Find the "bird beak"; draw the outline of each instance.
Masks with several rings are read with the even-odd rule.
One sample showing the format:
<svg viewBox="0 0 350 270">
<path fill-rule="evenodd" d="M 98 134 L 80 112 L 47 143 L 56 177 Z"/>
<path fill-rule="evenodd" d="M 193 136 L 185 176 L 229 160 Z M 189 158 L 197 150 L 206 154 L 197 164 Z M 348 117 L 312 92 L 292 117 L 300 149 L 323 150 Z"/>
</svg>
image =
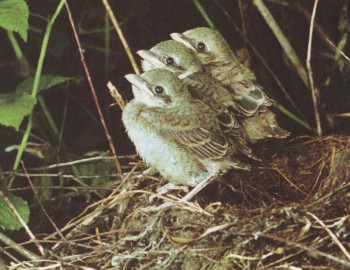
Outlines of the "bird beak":
<svg viewBox="0 0 350 270">
<path fill-rule="evenodd" d="M 157 67 L 163 68 L 167 67 L 166 66 L 159 58 L 156 54 L 148 50 L 141 50 L 137 51 L 137 54 L 145 60 L 150 63 Z"/>
<path fill-rule="evenodd" d="M 134 74 L 128 74 L 124 76 L 130 83 L 138 89 L 145 91 L 148 94 L 153 96 L 153 93 L 148 86 L 148 83 L 138 75 Z"/>
<path fill-rule="evenodd" d="M 170 35 L 172 39 L 184 45 L 189 48 L 195 52 L 196 52 L 196 49 L 194 48 L 192 40 L 184 35 L 180 33 L 171 33 Z"/>
</svg>

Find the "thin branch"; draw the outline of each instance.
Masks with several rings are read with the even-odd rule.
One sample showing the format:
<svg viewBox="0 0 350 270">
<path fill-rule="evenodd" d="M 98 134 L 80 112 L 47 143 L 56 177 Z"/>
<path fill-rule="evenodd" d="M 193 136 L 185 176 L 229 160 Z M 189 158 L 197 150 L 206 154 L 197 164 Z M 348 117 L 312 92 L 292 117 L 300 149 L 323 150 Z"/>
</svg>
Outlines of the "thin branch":
<svg viewBox="0 0 350 270">
<path fill-rule="evenodd" d="M 100 119 L 100 121 L 103 127 L 106 136 L 109 143 L 110 148 L 115 161 L 115 165 L 118 173 L 121 178 L 123 178 L 123 175 L 120 163 L 118 159 L 117 154 L 115 148 L 113 144 L 112 138 L 109 132 L 100 107 L 95 88 L 93 84 L 87 64 L 85 60 L 79 37 L 75 26 L 69 6 L 67 2 L 65 2 L 65 4 L 69 19 L 79 51 L 82 63 L 90 88 Z"/>
<path fill-rule="evenodd" d="M 295 68 L 299 76 L 304 83 L 308 88 L 309 84 L 309 83 L 306 71 L 292 46 L 280 28 L 272 15 L 265 5 L 262 0 L 254 0 L 253 2 L 268 25 L 276 37 L 284 51 L 286 56 L 287 56 Z"/>
<path fill-rule="evenodd" d="M 30 260 L 38 261 L 41 260 L 41 257 L 24 248 L 24 247 L 15 242 L 11 239 L 7 237 L 7 236 L 0 232 L 0 241 L 4 243 L 7 246 L 11 248 L 26 258 Z"/>
<path fill-rule="evenodd" d="M 242 33 L 245 35 L 243 36 L 247 36 L 247 32 L 245 24 L 245 21 L 243 15 L 244 17 L 244 3 L 243 5 L 242 0 L 237 0 L 237 3 L 240 11 L 239 14 L 240 12 L 241 21 Z M 245 42 L 247 41 L 245 40 L 244 40 Z"/>
<path fill-rule="evenodd" d="M 16 208 L 4 193 L 0 190 L 0 196 L 11 210 L 16 217 L 19 222 L 23 227 L 33 242 L 37 247 L 41 255 L 45 256 L 46 254 L 44 249 L 38 242 L 36 237 L 35 236 L 31 231 L 22 217 L 19 213 Z"/>
<path fill-rule="evenodd" d="M 328 38 L 326 40 L 327 44 L 329 44 L 332 49 L 333 47 L 333 51 L 334 51 L 342 56 L 343 56 L 344 59 L 349 63 L 350 63 L 350 59 L 349 56 L 348 56 L 340 49 Z"/>
<path fill-rule="evenodd" d="M 119 37 L 126 52 L 130 62 L 136 74 L 140 74 L 140 71 L 136 63 L 135 59 L 127 42 L 122 31 L 118 22 L 107 0 L 102 0 L 102 1 L 109 16 L 116 30 Z"/>
<path fill-rule="evenodd" d="M 340 249 L 349 261 L 350 261 L 350 255 L 349 253 L 344 246 L 338 239 L 330 229 L 325 225 L 323 221 L 318 218 L 317 216 L 309 212 L 306 213 L 311 216 L 325 229 L 332 239 Z"/>
<path fill-rule="evenodd" d="M 40 201 L 40 200 L 37 194 L 34 186 L 28 174 L 25 166 L 22 160 L 21 163 L 21 164 L 26 176 L 29 183 L 32 189 L 36 199 L 40 206 L 44 214 L 55 229 L 62 240 L 66 242 L 67 241 L 54 222 L 48 214 L 46 210 Z"/>
<path fill-rule="evenodd" d="M 317 133 L 320 137 L 322 134 L 322 130 L 319 111 L 318 108 L 318 100 L 315 87 L 313 78 L 313 74 L 311 66 L 311 57 L 312 41 L 316 11 L 318 3 L 318 0 L 315 0 L 312 14 L 311 18 L 309 34 L 308 46 L 306 62 L 310 87 L 312 95 L 313 104 L 316 123 L 317 131 Z"/>
<path fill-rule="evenodd" d="M 329 48 L 331 50 L 335 53 L 339 53 L 344 59 L 350 63 L 350 58 L 340 49 L 336 46 L 329 36 L 321 26 L 315 21 L 315 28 L 316 32 L 320 35 L 321 39 Z M 299 3 L 295 4 L 296 9 L 308 19 L 311 20 L 311 14 L 299 4 L 297 4 Z"/>
<path fill-rule="evenodd" d="M 225 9 L 219 1 L 214 0 L 215 3 L 220 9 L 232 24 L 237 32 L 244 38 L 244 40 L 250 47 L 271 75 L 274 80 L 278 85 L 284 94 L 286 98 L 290 103 L 296 111 L 303 119 L 298 117 L 281 105 L 277 103 L 275 105 L 280 111 L 307 129 L 313 131 L 310 125 L 306 122 L 305 117 L 302 112 L 294 101 L 288 93 L 288 92 L 282 84 L 277 76 L 257 49 L 238 26 L 232 18 L 231 16 Z"/>
<path fill-rule="evenodd" d="M 255 235 L 256 238 L 261 237 L 267 238 L 275 241 L 284 243 L 287 245 L 294 247 L 299 248 L 308 252 L 313 256 L 319 256 L 338 263 L 343 265 L 347 267 L 350 267 L 350 262 L 341 258 L 332 255 L 325 252 L 320 251 L 312 247 L 309 247 L 303 244 L 286 239 L 269 233 L 259 233 Z"/>
</svg>

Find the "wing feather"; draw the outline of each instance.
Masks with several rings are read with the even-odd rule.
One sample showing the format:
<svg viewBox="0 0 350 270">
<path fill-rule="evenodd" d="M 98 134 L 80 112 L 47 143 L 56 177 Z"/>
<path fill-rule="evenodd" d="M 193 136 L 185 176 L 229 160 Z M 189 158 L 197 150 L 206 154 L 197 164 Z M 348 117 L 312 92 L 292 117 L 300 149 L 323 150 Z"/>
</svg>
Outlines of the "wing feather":
<svg viewBox="0 0 350 270">
<path fill-rule="evenodd" d="M 186 107 L 166 109 L 162 108 L 147 108 L 140 115 L 147 124 L 165 137 L 176 142 L 178 145 L 186 151 L 190 151 L 199 158 L 204 159 L 220 159 L 229 156 L 232 150 L 232 145 L 228 142 L 225 134 L 220 127 L 214 111 L 208 106 L 202 102 L 198 101 L 193 101 Z"/>
<path fill-rule="evenodd" d="M 213 77 L 225 86 L 230 93 L 236 104 L 235 108 L 241 115 L 249 116 L 257 114 L 258 112 L 265 111 L 267 106 L 271 106 L 273 104 L 273 100 L 268 97 L 261 86 L 257 84 L 255 75 L 247 68 L 241 64 L 230 60 L 231 61 L 222 61 L 212 62 L 205 65 L 205 70 L 210 73 Z"/>
</svg>

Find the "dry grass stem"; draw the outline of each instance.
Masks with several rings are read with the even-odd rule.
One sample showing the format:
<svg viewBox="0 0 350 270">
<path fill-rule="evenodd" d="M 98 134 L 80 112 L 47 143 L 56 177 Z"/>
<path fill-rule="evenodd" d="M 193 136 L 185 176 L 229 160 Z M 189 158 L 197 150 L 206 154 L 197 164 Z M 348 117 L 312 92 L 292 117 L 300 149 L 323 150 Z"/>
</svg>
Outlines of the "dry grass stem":
<svg viewBox="0 0 350 270">
<path fill-rule="evenodd" d="M 40 244 L 35 236 L 26 223 L 18 212 L 16 208 L 0 189 L 0 196 L 7 205 L 11 210 L 23 227 L 27 233 L 30 238 L 37 247 L 42 256 L 45 256 L 46 254 L 45 250 L 44 249 Z"/>
<path fill-rule="evenodd" d="M 125 107 L 125 103 L 122 97 L 116 87 L 110 82 L 108 82 L 107 85 L 108 88 L 111 96 L 115 99 L 121 110 L 123 111 Z"/>
<path fill-rule="evenodd" d="M 256 166 L 249 172 L 234 172 L 213 182 L 190 202 L 183 202 L 183 191 L 172 191 L 175 193 L 157 197 L 150 203 L 149 199 L 164 182 L 156 172 L 144 173 L 144 165 L 133 157 L 124 159 L 126 176 L 123 181 L 119 182 L 110 196 L 90 204 L 75 218 L 59 229 L 65 240 L 55 232 L 47 236 L 36 237 L 45 248 L 51 250 L 49 257 L 44 260 L 34 258 L 20 264 L 35 269 L 42 267 L 55 267 L 59 265 L 65 269 L 95 269 L 104 270 L 111 269 L 111 265 L 117 269 L 242 269 L 246 270 L 279 269 L 287 265 L 298 267 L 329 270 L 350 268 L 349 252 L 346 250 L 349 239 L 350 222 L 349 215 L 350 168 L 348 162 L 350 139 L 344 136 L 331 137 L 300 137 L 278 146 L 274 143 L 268 149 L 275 152 L 266 153 L 266 149 L 258 154 L 265 160 L 260 166 Z M 164 209 L 158 207 L 169 202 L 172 206 Z M 310 215 L 317 222 L 310 222 Z M 93 162 L 107 162 L 97 159 Z M 146 211 L 151 208 L 158 211 Z"/>
<path fill-rule="evenodd" d="M 315 120 L 316 120 L 316 127 L 317 135 L 320 136 L 322 135 L 322 130 L 320 116 L 319 110 L 318 99 L 314 82 L 312 69 L 311 64 L 311 58 L 312 42 L 313 38 L 314 24 L 316 13 L 318 2 L 318 0 L 315 0 L 312 14 L 310 24 L 309 36 L 306 63 L 307 68 L 310 87 L 310 88 L 312 95 L 313 104 Z"/>
<path fill-rule="evenodd" d="M 140 74 L 140 71 L 134 57 L 128 44 L 126 40 L 119 24 L 107 0 L 102 0 L 102 1 L 109 16 L 115 28 L 120 39 L 131 64 L 136 74 Z"/>
<path fill-rule="evenodd" d="M 344 254 L 349 261 L 350 261 L 350 255 L 349 253 L 344 246 L 334 234 L 324 223 L 324 222 L 317 217 L 317 216 L 312 213 L 308 213 L 310 212 L 306 213 L 311 216 L 325 229 L 332 239 L 338 246 Z"/>
<path fill-rule="evenodd" d="M 65 2 L 66 9 L 68 14 L 69 21 L 74 34 L 75 40 L 77 44 L 78 47 L 81 60 L 89 85 L 99 116 L 101 124 L 102 124 L 110 149 L 114 158 L 116 169 L 118 173 L 121 178 L 123 177 L 123 173 L 122 170 L 117 154 L 116 150 L 113 143 L 112 138 L 109 132 L 97 97 L 96 92 L 90 73 L 88 66 L 85 60 L 84 54 L 81 45 L 80 39 L 75 26 L 68 2 Z"/>
<path fill-rule="evenodd" d="M 258 9 L 260 13 L 276 37 L 283 49 L 285 53 L 285 54 L 289 59 L 293 65 L 299 75 L 299 76 L 306 86 L 309 86 L 309 83 L 307 73 L 295 51 L 286 37 L 270 12 L 262 0 L 254 0 L 253 2 L 254 4 Z"/>
</svg>

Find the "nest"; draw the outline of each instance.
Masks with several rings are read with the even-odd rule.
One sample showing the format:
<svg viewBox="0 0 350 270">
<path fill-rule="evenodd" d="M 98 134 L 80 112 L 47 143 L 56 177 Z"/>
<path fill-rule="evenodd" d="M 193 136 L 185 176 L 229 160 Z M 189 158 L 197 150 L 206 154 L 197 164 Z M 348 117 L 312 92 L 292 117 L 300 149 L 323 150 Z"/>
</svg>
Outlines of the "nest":
<svg viewBox="0 0 350 270">
<path fill-rule="evenodd" d="M 146 173 L 143 163 L 132 160 L 128 160 L 128 172 L 125 178 L 109 196 L 87 207 L 84 212 L 60 229 L 60 233 L 55 233 L 44 238 L 45 246 L 52 251 L 49 257 L 40 262 L 28 261 L 16 266 L 12 264 L 13 269 L 20 269 L 24 266 L 35 269 L 43 269 L 56 264 L 65 269 L 198 269 L 350 269 L 350 261 L 350 162 L 349 137 L 339 136 L 317 138 L 302 137 L 283 143 L 269 145 L 257 150 L 264 162 L 255 164 L 250 172 L 232 172 L 214 181 L 190 202 L 182 202 L 183 191 L 173 192 L 163 197 L 158 197 L 149 202 L 157 188 L 166 183 L 156 174 Z M 173 207 L 157 210 L 156 206 L 169 201 L 176 203 Z"/>
</svg>

